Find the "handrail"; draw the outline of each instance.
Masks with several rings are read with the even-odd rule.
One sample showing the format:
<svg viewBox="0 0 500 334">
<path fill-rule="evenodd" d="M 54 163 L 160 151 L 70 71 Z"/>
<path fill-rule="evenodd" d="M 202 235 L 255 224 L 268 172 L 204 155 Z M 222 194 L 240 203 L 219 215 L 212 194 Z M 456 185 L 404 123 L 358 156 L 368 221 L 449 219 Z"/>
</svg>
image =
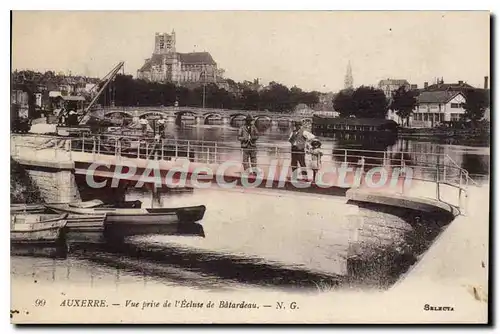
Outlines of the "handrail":
<svg viewBox="0 0 500 334">
<path fill-rule="evenodd" d="M 64 145 L 55 145 L 48 147 L 40 147 L 40 143 L 26 143 L 10 145 L 14 151 L 13 156 L 18 155 L 19 149 L 24 146 L 33 149 L 54 149 L 55 153 L 61 150 L 68 152 L 71 156 L 73 152 L 81 152 L 116 156 L 119 159 L 123 158 L 142 159 L 158 159 L 165 160 L 186 158 L 193 162 L 216 164 L 226 161 L 235 157 L 235 152 L 241 153 L 243 149 L 238 145 L 215 141 L 207 141 L 169 138 L 157 140 L 135 136 L 105 135 L 83 135 L 80 137 L 64 138 L 52 136 L 43 136 L 47 139 L 59 139 Z M 366 168 L 377 167 L 397 168 L 410 167 L 414 170 L 412 178 L 436 184 L 436 199 L 446 203 L 441 195 L 441 185 L 449 185 L 459 190 L 458 199 L 458 205 L 447 203 L 458 208 L 461 214 L 465 214 L 465 208 L 462 204 L 462 195 L 465 194 L 467 201 L 467 193 L 469 182 L 478 186 L 466 170 L 460 167 L 448 154 L 434 154 L 397 151 L 392 152 L 356 149 L 335 149 L 323 150 L 324 156 L 323 165 L 344 165 L 359 168 L 366 173 Z M 258 145 L 258 148 L 264 148 L 268 151 L 257 150 L 257 157 L 263 159 L 257 163 L 259 167 L 274 166 L 262 160 L 273 159 L 280 161 L 289 161 L 290 147 L 282 145 Z M 418 156 L 435 157 L 436 164 L 425 160 L 420 162 Z M 131 139 L 133 145 L 124 148 L 122 139 Z M 374 154 L 378 156 L 370 156 Z"/>
</svg>

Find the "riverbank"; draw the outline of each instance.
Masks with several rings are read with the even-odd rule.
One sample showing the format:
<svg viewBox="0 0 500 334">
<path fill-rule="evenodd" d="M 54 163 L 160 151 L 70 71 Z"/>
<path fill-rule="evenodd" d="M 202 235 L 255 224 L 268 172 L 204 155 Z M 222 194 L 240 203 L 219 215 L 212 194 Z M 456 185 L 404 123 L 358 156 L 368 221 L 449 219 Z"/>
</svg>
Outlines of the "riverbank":
<svg viewBox="0 0 500 334">
<path fill-rule="evenodd" d="M 490 131 L 489 126 L 483 126 L 479 127 L 466 129 L 452 128 L 438 128 L 440 127 L 432 128 L 399 128 L 398 133 L 398 137 L 404 139 L 409 139 L 413 138 L 417 139 L 422 138 L 428 138 L 432 137 L 441 139 L 452 138 L 465 139 L 469 140 L 473 139 L 482 141 L 484 140 L 489 141 L 490 135 Z"/>
</svg>

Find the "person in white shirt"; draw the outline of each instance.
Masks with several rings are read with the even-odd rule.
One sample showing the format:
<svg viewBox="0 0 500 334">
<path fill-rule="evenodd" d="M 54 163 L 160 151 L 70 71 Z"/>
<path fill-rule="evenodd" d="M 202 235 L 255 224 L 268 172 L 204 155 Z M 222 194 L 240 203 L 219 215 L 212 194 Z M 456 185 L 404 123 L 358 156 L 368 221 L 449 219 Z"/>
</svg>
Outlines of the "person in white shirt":
<svg viewBox="0 0 500 334">
<path fill-rule="evenodd" d="M 313 134 L 303 128 L 301 121 L 294 121 L 293 124 L 294 128 L 289 137 L 289 141 L 291 144 L 291 165 L 293 174 L 298 167 L 306 168 L 305 158 L 305 154 L 306 146 L 307 142 L 312 140 L 316 137 Z M 302 169 L 301 174 L 302 177 L 307 176 L 306 170 Z"/>
<path fill-rule="evenodd" d="M 165 138 L 165 127 L 166 121 L 164 117 L 165 116 L 161 116 L 157 123 L 158 123 L 158 131 L 161 137 L 161 138 Z"/>
<path fill-rule="evenodd" d="M 147 119 L 143 116 L 139 121 L 139 125 L 140 124 L 144 135 L 146 135 L 147 131 L 147 128 L 149 123 Z"/>
</svg>

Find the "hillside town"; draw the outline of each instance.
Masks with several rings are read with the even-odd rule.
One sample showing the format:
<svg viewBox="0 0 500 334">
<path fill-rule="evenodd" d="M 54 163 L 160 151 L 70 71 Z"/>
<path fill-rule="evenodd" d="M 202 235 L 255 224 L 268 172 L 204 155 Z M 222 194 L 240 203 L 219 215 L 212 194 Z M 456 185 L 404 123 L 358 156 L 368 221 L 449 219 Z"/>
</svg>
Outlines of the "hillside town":
<svg viewBox="0 0 500 334">
<path fill-rule="evenodd" d="M 405 79 L 385 78 L 376 83 L 362 83 L 355 87 L 350 60 L 344 78 L 344 89 L 337 92 L 304 91 L 297 86 L 289 87 L 274 81 L 266 85 L 258 79 L 237 82 L 224 76 L 224 69 L 220 68 L 209 52 L 180 53 L 176 47 L 176 32 L 169 33 L 155 33 L 153 53 L 138 70 L 135 78 L 130 75 L 118 74 L 97 101 L 103 107 L 145 107 L 172 106 L 264 111 L 307 116 L 362 118 L 379 118 L 394 121 L 402 128 L 431 128 L 473 120 L 489 120 L 489 95 L 488 76 L 484 77 L 484 87 L 474 87 L 463 81 L 448 82 L 438 77 L 420 86 Z M 15 70 L 12 74 L 12 97 L 11 101 L 14 118 L 19 117 L 31 119 L 49 115 L 62 108 L 84 110 L 103 83 L 100 79 L 51 71 L 43 73 L 30 70 Z"/>
</svg>

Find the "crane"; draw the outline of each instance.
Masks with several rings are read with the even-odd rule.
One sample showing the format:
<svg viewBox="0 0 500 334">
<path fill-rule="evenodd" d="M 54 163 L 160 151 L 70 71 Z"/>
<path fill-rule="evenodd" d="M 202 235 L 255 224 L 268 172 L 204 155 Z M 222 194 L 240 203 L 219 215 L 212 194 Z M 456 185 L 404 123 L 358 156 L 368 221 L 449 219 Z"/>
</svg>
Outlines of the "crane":
<svg viewBox="0 0 500 334">
<path fill-rule="evenodd" d="M 118 74 L 119 70 L 123 68 L 124 63 L 125 62 L 121 61 L 104 77 L 103 78 L 101 82 L 105 81 L 104 82 L 104 83 L 96 95 L 92 100 L 85 110 L 79 122 L 79 125 L 83 125 L 87 123 L 90 117 L 90 111 L 92 107 L 109 84 L 115 77 Z"/>
</svg>

